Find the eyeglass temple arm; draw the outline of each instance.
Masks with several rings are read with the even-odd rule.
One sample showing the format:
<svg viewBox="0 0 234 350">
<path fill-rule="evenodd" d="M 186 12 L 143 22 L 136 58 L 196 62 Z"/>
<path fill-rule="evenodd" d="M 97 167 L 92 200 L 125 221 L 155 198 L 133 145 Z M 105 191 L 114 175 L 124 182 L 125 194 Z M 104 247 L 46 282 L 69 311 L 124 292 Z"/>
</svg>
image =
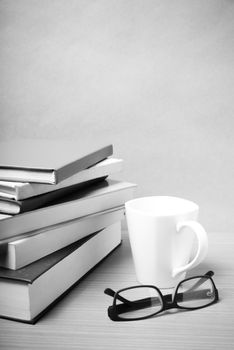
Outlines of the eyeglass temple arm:
<svg viewBox="0 0 234 350">
<path fill-rule="evenodd" d="M 134 304 L 138 302 L 142 302 L 142 301 L 144 302 L 150 300 L 150 298 L 141 299 L 139 300 L 131 301 L 123 297 L 118 294 L 117 293 L 116 299 L 123 302 L 123 303 L 127 305 L 131 305 L 131 307 L 133 303 Z M 112 289 L 110 288 L 106 288 L 104 291 L 104 293 L 112 297 L 115 297 L 116 292 Z M 156 299 L 161 300 L 158 298 L 153 298 Z"/>
<path fill-rule="evenodd" d="M 211 271 L 209 271 L 204 275 L 207 276 L 212 277 L 214 274 L 214 272 L 210 270 Z"/>
<path fill-rule="evenodd" d="M 203 276 L 199 279 L 201 280 L 199 280 L 192 286 L 186 291 L 191 291 L 203 284 L 205 281 L 203 278 Z M 206 277 L 211 277 L 215 274 L 214 273 L 213 271 L 208 271 L 204 276 L 204 277 L 208 276 Z"/>
<path fill-rule="evenodd" d="M 106 288 L 104 291 L 104 293 L 112 297 L 114 297 L 116 293 L 115 291 L 110 288 Z M 118 294 L 117 297 L 118 300 L 124 302 L 122 303 L 130 304 L 132 304 L 130 303 L 132 302 L 127 299 L 123 297 Z"/>
</svg>

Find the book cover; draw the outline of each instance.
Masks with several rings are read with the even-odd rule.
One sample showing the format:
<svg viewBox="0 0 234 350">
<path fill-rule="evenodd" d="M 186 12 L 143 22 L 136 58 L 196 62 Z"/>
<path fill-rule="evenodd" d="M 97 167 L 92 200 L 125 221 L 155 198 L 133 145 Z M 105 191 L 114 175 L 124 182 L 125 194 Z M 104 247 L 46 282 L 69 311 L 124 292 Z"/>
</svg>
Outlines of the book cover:
<svg viewBox="0 0 234 350">
<path fill-rule="evenodd" d="M 22 140 L 16 140 L 5 142 L 0 142 L 0 180 L 12 181 L 33 182 L 55 184 L 69 177 L 82 170 L 87 168 L 112 155 L 113 151 L 113 145 L 91 145 L 82 138 L 82 141 L 48 140 L 32 140 L 28 139 Z"/>
<path fill-rule="evenodd" d="M 116 223 L 108 227 L 58 251 L 23 268 L 16 271 L 0 268 L 0 317 L 18 320 L 25 322 L 33 323 L 57 300 L 82 277 L 95 266 L 114 249 L 121 243 L 121 228 L 120 223 Z"/>
</svg>

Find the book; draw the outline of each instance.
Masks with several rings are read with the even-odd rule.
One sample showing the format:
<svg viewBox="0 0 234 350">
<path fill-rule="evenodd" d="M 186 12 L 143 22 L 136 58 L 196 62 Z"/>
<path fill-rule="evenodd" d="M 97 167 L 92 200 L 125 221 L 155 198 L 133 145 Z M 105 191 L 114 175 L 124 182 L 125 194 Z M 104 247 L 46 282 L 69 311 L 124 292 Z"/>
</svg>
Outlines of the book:
<svg viewBox="0 0 234 350">
<path fill-rule="evenodd" d="M 12 199 L 17 200 L 22 200 L 39 195 L 60 189 L 65 187 L 69 187 L 78 184 L 86 182 L 93 179 L 105 177 L 109 176 L 122 170 L 123 161 L 120 159 L 108 158 L 94 165 L 75 174 L 57 184 L 52 185 L 48 184 L 31 183 L 23 182 L 0 181 L 0 197 Z"/>
<path fill-rule="evenodd" d="M 75 219 L 70 221 L 40 230 L 29 233 L 23 236 L 20 239 L 11 241 L 5 244 L 0 244 L 0 266 L 15 270 L 21 268 L 54 252 L 90 234 L 106 227 L 116 222 L 120 222 L 124 216 L 124 207 L 120 207 L 112 209 L 89 215 L 79 219 Z"/>
<path fill-rule="evenodd" d="M 13 217 L 11 216 L 13 215 L 4 214 L 0 213 L 0 220 L 7 218 Z"/>
<path fill-rule="evenodd" d="M 95 185 L 83 189 L 75 192 L 65 198 L 55 201 L 52 205 L 10 217 L 1 218 L 0 223 L 0 242 L 2 243 L 14 237 L 18 237 L 22 234 L 67 221 L 120 206 L 133 197 L 136 185 L 131 183 L 114 180 L 104 180 Z"/>
<path fill-rule="evenodd" d="M 85 275 L 121 243 L 121 227 L 120 223 L 116 223 L 98 232 L 86 237 L 23 268 L 16 271 L 0 268 L 0 317 L 13 319 L 30 323 L 34 323 L 60 298 Z"/>
<path fill-rule="evenodd" d="M 113 146 L 111 145 L 100 146 L 100 145 L 95 146 L 89 145 L 82 137 L 82 141 L 48 140 L 29 140 L 29 139 L 4 142 L 0 142 L 0 180 L 30 182 L 56 184 L 80 171 L 85 169 L 112 155 L 113 151 Z"/>
<path fill-rule="evenodd" d="M 54 202 L 57 199 L 64 198 L 69 194 L 84 188 L 95 184 L 100 181 L 105 179 L 106 177 L 94 179 L 88 181 L 71 186 L 67 187 L 64 187 L 60 189 L 22 200 L 17 200 L 1 197 L 0 198 L 0 212 L 3 213 L 13 215 L 30 211 L 43 207 L 47 206 Z"/>
</svg>

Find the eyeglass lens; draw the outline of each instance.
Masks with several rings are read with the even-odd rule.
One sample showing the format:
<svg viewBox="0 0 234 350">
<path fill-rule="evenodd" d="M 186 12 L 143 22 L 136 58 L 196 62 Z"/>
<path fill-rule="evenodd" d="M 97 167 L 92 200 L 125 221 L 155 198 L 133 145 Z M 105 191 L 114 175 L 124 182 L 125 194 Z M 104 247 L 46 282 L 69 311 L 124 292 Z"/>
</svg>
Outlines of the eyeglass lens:
<svg viewBox="0 0 234 350">
<path fill-rule="evenodd" d="M 122 319 L 127 319 L 140 318 L 152 315 L 160 311 L 163 307 L 163 303 L 160 295 L 155 288 L 147 287 L 141 287 L 139 288 L 132 288 L 122 291 L 118 293 L 119 298 L 116 299 L 116 305 L 117 311 L 119 315 Z M 121 301 L 121 297 L 125 299 L 125 302 Z"/>
<path fill-rule="evenodd" d="M 209 278 L 205 277 L 194 278 L 190 279 L 186 281 L 186 280 L 180 283 L 177 290 L 176 297 L 177 305 L 181 307 L 190 308 L 196 308 L 208 305 L 215 300 L 215 292 L 214 287 L 212 282 Z"/>
</svg>

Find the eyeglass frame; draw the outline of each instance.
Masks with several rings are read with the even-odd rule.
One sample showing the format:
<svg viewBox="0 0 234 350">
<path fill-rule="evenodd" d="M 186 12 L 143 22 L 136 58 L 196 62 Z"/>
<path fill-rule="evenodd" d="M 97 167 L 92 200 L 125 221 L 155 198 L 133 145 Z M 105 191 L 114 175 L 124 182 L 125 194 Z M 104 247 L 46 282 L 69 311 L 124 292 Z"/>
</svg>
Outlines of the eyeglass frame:
<svg viewBox="0 0 234 350">
<path fill-rule="evenodd" d="M 206 274 L 202 275 L 193 276 L 180 281 L 177 286 L 174 293 L 170 294 L 163 295 L 160 289 L 153 285 L 138 285 L 125 288 L 121 289 L 116 292 L 109 288 L 105 288 L 104 293 L 113 297 L 113 304 L 108 307 L 108 315 L 111 320 L 116 321 L 130 321 L 143 320 L 154 316 L 164 311 L 174 308 L 182 309 L 187 310 L 196 310 L 204 308 L 216 303 L 219 299 L 218 289 L 217 289 L 212 277 L 215 273 L 212 271 L 208 271 Z M 117 311 L 117 307 L 124 304 L 117 305 L 115 301 L 120 300 L 125 303 L 130 302 L 119 294 L 124 291 L 131 289 L 143 288 L 144 287 L 151 288 L 155 289 L 161 298 L 162 306 L 160 310 L 156 312 L 146 316 L 131 318 L 124 318 L 120 317 Z M 214 299 L 208 304 L 196 307 L 187 307 L 178 305 L 178 300 L 176 300 L 178 290 L 182 283 L 194 279 L 200 279 L 205 278 L 211 281 L 214 291 Z"/>
</svg>

